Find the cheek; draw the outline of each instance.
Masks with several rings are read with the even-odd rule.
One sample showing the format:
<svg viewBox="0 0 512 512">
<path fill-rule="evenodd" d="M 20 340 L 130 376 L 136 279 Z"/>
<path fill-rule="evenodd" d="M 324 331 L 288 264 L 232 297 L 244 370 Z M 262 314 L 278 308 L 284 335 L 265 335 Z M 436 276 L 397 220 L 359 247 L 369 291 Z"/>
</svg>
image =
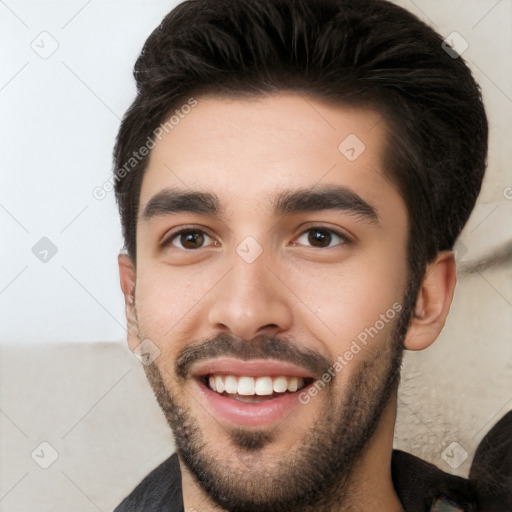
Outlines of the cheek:
<svg viewBox="0 0 512 512">
<path fill-rule="evenodd" d="M 301 320 L 310 332 L 315 333 L 318 338 L 325 341 L 329 353 L 334 359 L 350 348 L 352 342 L 358 339 L 371 345 L 385 338 L 402 307 L 401 303 L 406 284 L 405 265 L 400 260 L 366 261 L 362 258 L 354 258 L 352 262 L 326 270 L 318 271 L 303 268 L 290 274 L 291 282 L 295 283 L 294 289 L 299 297 L 304 297 L 308 308 L 302 307 L 304 313 Z M 368 336 L 369 331 L 374 336 Z"/>
<path fill-rule="evenodd" d="M 215 276 L 210 273 L 198 272 L 192 273 L 185 269 L 174 269 L 169 266 L 161 264 L 146 265 L 140 264 L 141 272 L 137 275 L 136 294 L 137 311 L 140 327 L 148 337 L 153 336 L 157 341 L 163 338 L 175 337 L 180 332 L 189 328 L 200 302 L 212 288 L 216 282 Z"/>
</svg>

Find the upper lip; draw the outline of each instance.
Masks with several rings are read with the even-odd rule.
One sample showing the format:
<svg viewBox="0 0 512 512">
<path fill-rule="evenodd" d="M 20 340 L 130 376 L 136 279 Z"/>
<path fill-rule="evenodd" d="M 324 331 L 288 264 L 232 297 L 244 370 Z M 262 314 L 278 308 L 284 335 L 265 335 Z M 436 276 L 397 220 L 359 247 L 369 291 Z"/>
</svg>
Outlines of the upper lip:
<svg viewBox="0 0 512 512">
<path fill-rule="evenodd" d="M 213 374 L 220 374 L 238 376 L 248 376 L 255 377 L 266 376 L 273 377 L 282 376 L 308 378 L 314 379 L 315 377 L 304 368 L 296 365 L 292 363 L 268 359 L 244 360 L 233 358 L 221 358 L 204 361 L 196 364 L 191 374 L 197 378 L 203 377 Z"/>
</svg>

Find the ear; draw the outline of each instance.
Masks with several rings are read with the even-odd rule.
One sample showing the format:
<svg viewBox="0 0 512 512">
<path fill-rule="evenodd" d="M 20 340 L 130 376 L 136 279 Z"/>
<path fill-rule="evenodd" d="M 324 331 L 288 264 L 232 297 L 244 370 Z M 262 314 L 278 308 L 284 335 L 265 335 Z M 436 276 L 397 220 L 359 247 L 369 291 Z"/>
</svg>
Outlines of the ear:
<svg viewBox="0 0 512 512">
<path fill-rule="evenodd" d="M 124 296 L 125 304 L 125 309 L 127 324 L 128 347 L 133 351 L 139 345 L 137 319 L 136 320 L 135 299 L 135 294 L 136 272 L 135 265 L 132 259 L 126 254 L 121 253 L 118 257 L 118 263 L 121 288 Z"/>
<path fill-rule="evenodd" d="M 439 253 L 434 261 L 427 265 L 425 275 L 418 294 L 415 310 L 404 343 L 405 348 L 411 350 L 421 350 L 427 348 L 436 340 L 444 326 L 453 298 L 456 281 L 456 265 L 453 251 L 444 251 Z"/>
</svg>

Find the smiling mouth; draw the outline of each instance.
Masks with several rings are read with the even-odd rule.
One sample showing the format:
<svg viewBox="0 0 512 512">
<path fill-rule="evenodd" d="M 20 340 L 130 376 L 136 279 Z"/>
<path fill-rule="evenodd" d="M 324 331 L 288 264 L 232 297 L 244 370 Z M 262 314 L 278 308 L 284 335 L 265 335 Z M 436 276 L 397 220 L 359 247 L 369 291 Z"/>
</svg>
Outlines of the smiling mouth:
<svg viewBox="0 0 512 512">
<path fill-rule="evenodd" d="M 220 374 L 209 374 L 200 378 L 204 385 L 221 396 L 225 396 L 246 403 L 254 403 L 271 400 L 286 395 L 293 394 L 298 392 L 313 382 L 314 378 L 306 378 L 291 376 L 261 376 L 257 377 L 247 376 L 240 376 Z"/>
</svg>

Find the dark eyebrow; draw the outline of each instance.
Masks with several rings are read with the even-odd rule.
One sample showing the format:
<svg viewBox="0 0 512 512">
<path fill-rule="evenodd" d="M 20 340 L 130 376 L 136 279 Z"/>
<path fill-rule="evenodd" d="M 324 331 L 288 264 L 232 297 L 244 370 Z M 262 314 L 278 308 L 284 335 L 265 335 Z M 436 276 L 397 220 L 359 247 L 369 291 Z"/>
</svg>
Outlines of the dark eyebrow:
<svg viewBox="0 0 512 512">
<path fill-rule="evenodd" d="M 277 195 L 273 202 L 275 215 L 286 215 L 308 211 L 333 210 L 341 211 L 353 214 L 373 223 L 378 223 L 379 220 L 376 208 L 364 200 L 357 194 L 348 188 L 336 185 L 325 185 L 320 187 L 316 187 L 309 189 L 301 189 L 282 192 Z"/>
<path fill-rule="evenodd" d="M 218 197 L 216 195 L 206 192 L 192 191 L 176 189 L 164 189 L 158 193 L 149 200 L 142 213 L 142 218 L 147 220 L 153 217 L 182 212 L 190 212 L 213 216 L 220 216 L 222 211 Z"/>
<path fill-rule="evenodd" d="M 284 191 L 279 193 L 271 200 L 274 216 L 281 216 L 310 211 L 333 210 L 341 211 L 353 214 L 371 222 L 378 223 L 378 217 L 376 209 L 354 192 L 344 186 L 330 185 L 319 187 Z M 189 212 L 212 216 L 222 217 L 224 212 L 220 205 L 220 199 L 214 194 L 207 192 L 173 189 L 164 189 L 150 199 L 142 212 L 142 219 L 149 219 L 159 216 L 182 212 Z"/>
</svg>

